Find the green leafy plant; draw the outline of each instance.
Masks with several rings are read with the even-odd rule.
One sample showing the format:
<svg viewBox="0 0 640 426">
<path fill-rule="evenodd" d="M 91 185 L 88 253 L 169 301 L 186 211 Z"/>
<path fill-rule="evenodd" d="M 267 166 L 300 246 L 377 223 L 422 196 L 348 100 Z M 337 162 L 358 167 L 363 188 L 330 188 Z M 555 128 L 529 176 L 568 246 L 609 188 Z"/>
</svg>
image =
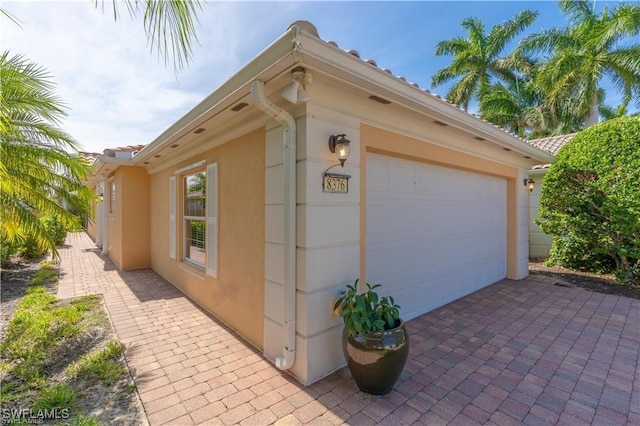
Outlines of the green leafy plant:
<svg viewBox="0 0 640 426">
<path fill-rule="evenodd" d="M 560 150 L 557 162 L 553 164 L 543 181 L 538 224 L 544 232 L 554 235 L 554 242 L 549 262 L 568 267 L 579 267 L 594 271 L 606 271 L 608 267 L 613 266 L 614 272 L 621 282 L 640 283 L 639 267 L 640 261 L 640 140 L 640 115 L 606 121 L 580 132 Z"/>
<path fill-rule="evenodd" d="M 380 284 L 373 285 L 366 283 L 367 290 L 363 293 L 359 293 L 358 288 L 359 279 L 356 279 L 353 285 L 346 285 L 347 288 L 341 292 L 341 296 L 335 301 L 333 309 L 343 318 L 345 329 L 349 335 L 354 336 L 358 334 L 366 334 L 371 332 L 389 330 L 398 326 L 399 322 L 399 312 L 400 306 L 395 303 L 393 297 L 389 296 L 379 297 L 374 290 L 381 286 Z"/>
</svg>

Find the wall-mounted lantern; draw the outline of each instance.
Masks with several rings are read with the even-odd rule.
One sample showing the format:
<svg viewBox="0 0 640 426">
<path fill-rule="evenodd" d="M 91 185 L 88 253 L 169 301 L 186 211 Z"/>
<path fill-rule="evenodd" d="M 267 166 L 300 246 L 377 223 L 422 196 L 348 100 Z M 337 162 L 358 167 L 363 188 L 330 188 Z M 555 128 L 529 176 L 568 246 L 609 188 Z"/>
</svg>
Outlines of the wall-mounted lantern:
<svg viewBox="0 0 640 426">
<path fill-rule="evenodd" d="M 534 190 L 535 186 L 535 181 L 532 179 L 527 178 L 525 179 L 523 184 L 525 189 L 527 189 L 531 192 Z"/>
<path fill-rule="evenodd" d="M 345 134 L 331 135 L 328 142 L 330 152 L 337 154 L 338 159 L 342 167 L 344 167 L 344 164 L 348 157 L 350 152 L 350 140 L 346 139 Z"/>
</svg>

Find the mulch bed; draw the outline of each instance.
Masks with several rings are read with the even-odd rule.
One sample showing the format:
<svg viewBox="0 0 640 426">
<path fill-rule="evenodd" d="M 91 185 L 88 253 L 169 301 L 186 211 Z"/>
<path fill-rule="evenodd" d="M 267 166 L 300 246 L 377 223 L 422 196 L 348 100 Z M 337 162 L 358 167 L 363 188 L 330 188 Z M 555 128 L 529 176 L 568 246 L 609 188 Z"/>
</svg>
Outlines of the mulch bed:
<svg viewBox="0 0 640 426">
<path fill-rule="evenodd" d="M 635 286 L 623 285 L 616 282 L 615 276 L 608 274 L 599 275 L 587 272 L 577 271 L 572 270 L 558 266 L 549 267 L 538 261 L 531 261 L 529 265 L 530 274 L 535 275 L 543 275 L 558 278 L 558 285 L 563 285 L 582 288 L 586 290 L 591 291 L 628 297 L 636 299 L 640 299 L 640 286 Z"/>
</svg>

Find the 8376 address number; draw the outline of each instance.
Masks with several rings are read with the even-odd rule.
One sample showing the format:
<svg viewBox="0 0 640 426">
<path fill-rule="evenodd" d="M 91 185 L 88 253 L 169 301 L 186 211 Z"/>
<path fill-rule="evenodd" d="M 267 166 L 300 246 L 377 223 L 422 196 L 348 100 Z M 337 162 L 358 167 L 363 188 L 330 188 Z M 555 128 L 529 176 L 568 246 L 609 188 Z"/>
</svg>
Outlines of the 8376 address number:
<svg viewBox="0 0 640 426">
<path fill-rule="evenodd" d="M 349 176 L 345 176 L 325 174 L 323 182 L 323 192 L 336 193 L 348 193 L 348 180 Z"/>
</svg>

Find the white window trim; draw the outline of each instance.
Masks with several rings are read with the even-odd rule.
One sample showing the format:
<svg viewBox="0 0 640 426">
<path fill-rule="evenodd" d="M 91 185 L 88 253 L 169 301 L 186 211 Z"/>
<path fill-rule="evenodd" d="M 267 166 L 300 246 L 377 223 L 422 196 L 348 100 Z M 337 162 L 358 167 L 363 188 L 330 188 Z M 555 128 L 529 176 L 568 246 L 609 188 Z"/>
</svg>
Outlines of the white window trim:
<svg viewBox="0 0 640 426">
<path fill-rule="evenodd" d="M 205 162 L 207 161 L 203 160 L 186 166 L 179 169 L 175 171 L 175 175 L 179 175 L 182 174 L 187 171 L 203 166 L 207 163 Z"/>
<path fill-rule="evenodd" d="M 183 232 L 182 239 L 183 251 L 181 263 L 185 263 L 184 267 L 179 264 L 180 268 L 187 270 L 191 267 L 206 271 L 206 275 L 218 279 L 218 255 L 219 251 L 218 242 L 218 172 L 217 163 L 211 163 L 206 168 L 206 187 L 205 200 L 206 206 L 205 217 L 183 216 L 179 217 L 177 205 L 179 196 L 182 206 L 184 195 L 177 187 L 178 179 L 184 179 L 184 172 L 191 170 L 206 164 L 204 160 L 179 169 L 169 179 L 170 186 L 169 191 L 169 213 L 170 219 L 169 240 L 169 255 L 171 259 L 177 260 L 177 236 L 178 218 L 182 222 Z M 186 246 L 185 242 L 186 228 L 186 220 L 205 220 L 205 262 L 204 267 L 186 258 Z"/>
<path fill-rule="evenodd" d="M 212 163 L 207 166 L 206 171 L 207 175 L 206 177 L 207 181 L 205 198 L 206 206 L 206 234 L 205 238 L 206 244 L 206 274 L 216 279 L 218 278 L 218 255 L 219 251 L 218 242 L 218 194 L 219 190 L 218 181 L 218 163 Z"/>
</svg>

